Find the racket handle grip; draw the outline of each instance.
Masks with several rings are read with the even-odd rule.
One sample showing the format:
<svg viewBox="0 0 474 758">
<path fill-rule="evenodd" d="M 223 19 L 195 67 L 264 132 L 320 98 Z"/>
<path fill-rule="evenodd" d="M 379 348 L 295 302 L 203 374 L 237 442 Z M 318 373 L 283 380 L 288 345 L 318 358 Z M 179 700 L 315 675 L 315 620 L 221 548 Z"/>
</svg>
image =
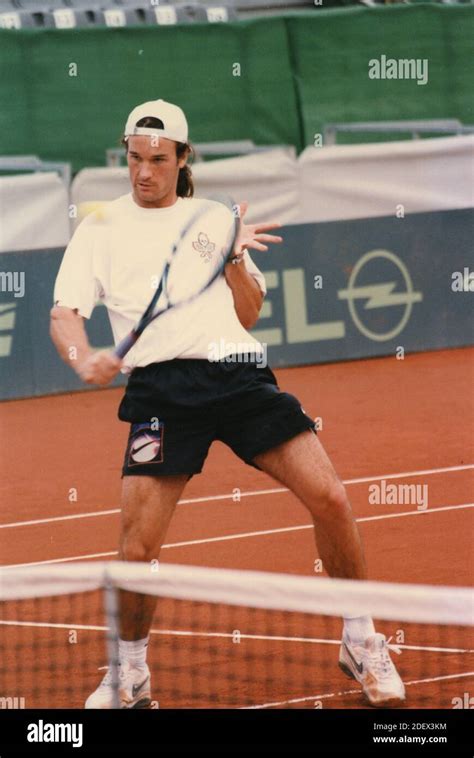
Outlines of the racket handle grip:
<svg viewBox="0 0 474 758">
<path fill-rule="evenodd" d="M 118 358 L 123 359 L 136 342 L 139 336 L 133 331 L 132 331 L 115 347 L 114 351 L 114 355 Z"/>
</svg>

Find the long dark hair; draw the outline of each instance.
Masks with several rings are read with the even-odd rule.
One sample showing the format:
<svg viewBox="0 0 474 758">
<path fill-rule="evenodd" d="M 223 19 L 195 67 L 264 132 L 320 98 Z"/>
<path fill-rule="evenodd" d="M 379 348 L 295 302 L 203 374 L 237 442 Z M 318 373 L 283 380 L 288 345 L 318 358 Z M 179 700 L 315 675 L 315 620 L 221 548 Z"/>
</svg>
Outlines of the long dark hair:
<svg viewBox="0 0 474 758">
<path fill-rule="evenodd" d="M 193 197 L 194 193 L 194 184 L 190 165 L 187 164 L 179 170 L 176 191 L 178 197 Z M 135 126 L 142 127 L 164 129 L 163 121 L 153 117 L 146 117 L 139 120 Z M 178 142 L 176 145 L 176 155 L 178 160 L 188 155 L 194 158 L 194 149 L 192 145 L 187 143 Z M 122 142 L 128 152 L 128 140 L 123 137 Z"/>
<path fill-rule="evenodd" d="M 180 197 L 193 197 L 194 193 L 194 185 L 191 167 L 186 163 L 179 171 L 176 191 L 179 198 Z M 176 154 L 178 159 L 182 158 L 186 154 L 194 158 L 194 150 L 192 145 L 187 143 L 177 143 Z"/>
</svg>

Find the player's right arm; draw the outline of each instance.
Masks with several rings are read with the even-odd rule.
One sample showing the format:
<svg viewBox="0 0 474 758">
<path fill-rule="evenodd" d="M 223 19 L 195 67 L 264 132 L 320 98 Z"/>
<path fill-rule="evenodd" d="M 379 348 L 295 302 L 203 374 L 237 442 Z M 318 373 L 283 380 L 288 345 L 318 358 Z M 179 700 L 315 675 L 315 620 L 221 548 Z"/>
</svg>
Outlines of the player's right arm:
<svg viewBox="0 0 474 758">
<path fill-rule="evenodd" d="M 87 384 L 107 385 L 121 369 L 122 362 L 109 351 L 94 351 L 89 343 L 84 325 L 84 318 L 89 318 L 97 302 L 101 296 L 101 284 L 95 254 L 100 252 L 100 228 L 92 214 L 80 224 L 67 248 L 55 283 L 54 304 L 51 313 L 50 335 L 61 357 L 78 375 Z"/>
<path fill-rule="evenodd" d="M 78 375 L 86 383 L 104 386 L 111 382 L 121 368 L 122 362 L 109 351 L 94 351 L 89 343 L 84 325 L 84 320 L 77 310 L 55 304 L 51 311 L 50 334 L 60 356 Z"/>
</svg>

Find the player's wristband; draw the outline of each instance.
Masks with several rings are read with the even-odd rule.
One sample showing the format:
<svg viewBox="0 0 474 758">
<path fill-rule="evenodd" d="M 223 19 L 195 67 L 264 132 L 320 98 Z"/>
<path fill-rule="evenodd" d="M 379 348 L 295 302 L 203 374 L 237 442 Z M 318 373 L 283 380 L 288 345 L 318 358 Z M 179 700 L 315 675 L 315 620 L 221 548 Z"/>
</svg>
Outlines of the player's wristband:
<svg viewBox="0 0 474 758">
<path fill-rule="evenodd" d="M 247 249 L 243 249 L 240 254 L 232 256 L 229 260 L 229 264 L 230 263 L 234 265 L 238 264 L 242 261 L 243 261 L 245 254 L 247 251 Z"/>
</svg>

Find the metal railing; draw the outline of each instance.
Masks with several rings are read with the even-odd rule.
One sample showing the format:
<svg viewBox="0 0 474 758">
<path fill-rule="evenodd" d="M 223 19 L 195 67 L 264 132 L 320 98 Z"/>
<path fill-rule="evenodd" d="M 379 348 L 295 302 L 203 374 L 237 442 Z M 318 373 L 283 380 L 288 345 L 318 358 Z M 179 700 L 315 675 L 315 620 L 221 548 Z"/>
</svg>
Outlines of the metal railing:
<svg viewBox="0 0 474 758">
<path fill-rule="evenodd" d="M 21 172 L 45 172 L 56 171 L 60 176 L 68 189 L 71 181 L 71 165 L 68 163 L 48 161 L 42 161 L 38 156 L 32 155 L 17 155 L 15 156 L 0 156 L 0 172 L 10 172 L 14 173 Z"/>
<path fill-rule="evenodd" d="M 280 148 L 288 148 L 291 146 L 285 145 L 274 145 L 258 146 L 251 140 L 242 140 L 238 141 L 219 141 L 204 143 L 193 143 L 195 155 L 195 162 L 201 162 L 205 157 L 234 156 L 239 156 L 265 152 Z M 124 147 L 106 149 L 106 163 L 107 167 L 119 167 L 125 157 L 125 149 Z"/>
<path fill-rule="evenodd" d="M 330 123 L 325 124 L 323 134 L 323 142 L 325 146 L 335 145 L 337 141 L 337 134 L 342 132 L 354 134 L 369 133 L 380 133 L 385 134 L 390 133 L 403 134 L 410 133 L 413 139 L 418 139 L 421 134 L 431 133 L 444 134 L 469 134 L 474 133 L 474 125 L 464 125 L 457 119 L 426 119 L 424 120 L 404 120 L 398 121 Z"/>
</svg>

